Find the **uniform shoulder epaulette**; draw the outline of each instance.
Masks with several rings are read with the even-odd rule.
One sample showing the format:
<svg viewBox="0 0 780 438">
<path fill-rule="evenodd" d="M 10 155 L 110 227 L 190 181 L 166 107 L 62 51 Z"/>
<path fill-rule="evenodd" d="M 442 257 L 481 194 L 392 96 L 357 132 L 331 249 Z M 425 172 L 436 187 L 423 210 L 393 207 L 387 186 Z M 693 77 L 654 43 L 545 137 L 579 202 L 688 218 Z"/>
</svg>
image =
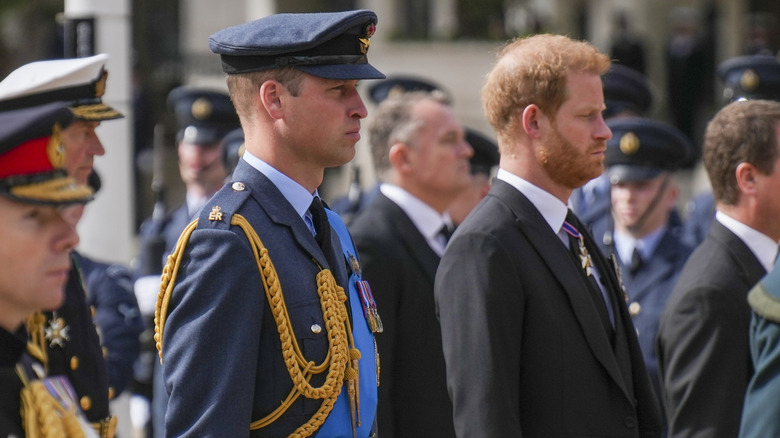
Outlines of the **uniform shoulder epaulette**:
<svg viewBox="0 0 780 438">
<path fill-rule="evenodd" d="M 198 220 L 198 228 L 225 229 L 229 229 L 232 217 L 248 199 L 251 192 L 249 188 L 244 183 L 236 181 L 226 185 L 215 194 L 207 203 L 201 211 Z"/>
<path fill-rule="evenodd" d="M 748 294 L 748 303 L 756 314 L 766 319 L 776 323 L 780 323 L 780 270 L 774 270 L 758 283 Z"/>
</svg>

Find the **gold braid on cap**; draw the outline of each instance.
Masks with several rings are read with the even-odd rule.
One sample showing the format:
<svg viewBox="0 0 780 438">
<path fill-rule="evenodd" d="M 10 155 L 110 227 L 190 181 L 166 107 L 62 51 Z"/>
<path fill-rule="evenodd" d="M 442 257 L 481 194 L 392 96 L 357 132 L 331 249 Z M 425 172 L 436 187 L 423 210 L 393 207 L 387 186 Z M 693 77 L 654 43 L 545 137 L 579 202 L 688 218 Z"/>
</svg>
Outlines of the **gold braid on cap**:
<svg viewBox="0 0 780 438">
<path fill-rule="evenodd" d="M 78 185 L 71 177 L 64 177 L 46 181 L 12 187 L 8 192 L 12 195 L 21 198 L 41 201 L 42 202 L 62 202 L 83 200 L 93 194 L 93 189 L 87 186 Z"/>
<path fill-rule="evenodd" d="M 282 348 L 282 355 L 293 384 L 292 390 L 279 407 L 264 417 L 251 423 L 250 430 L 257 430 L 269 425 L 286 412 L 301 395 L 307 398 L 323 400 L 319 408 L 307 422 L 295 430 L 289 437 L 302 438 L 310 436 L 318 430 L 333 408 L 345 381 L 352 386 L 357 384 L 357 362 L 361 355 L 355 346 L 346 306 L 347 298 L 343 288 L 338 286 L 330 269 L 321 269 L 316 278 L 329 347 L 327 357 L 318 365 L 304 357 L 297 342 L 284 299 L 277 273 L 266 249 L 255 231 L 242 215 L 232 215 L 231 224 L 241 228 L 249 240 L 261 277 L 269 306 L 277 326 Z M 182 233 L 173 252 L 169 256 L 161 278 L 161 285 L 155 312 L 155 340 L 162 364 L 163 333 L 170 299 L 186 245 L 190 236 L 197 226 L 198 220 L 193 220 Z M 320 387 L 313 387 L 309 382 L 313 376 L 327 372 L 326 379 Z"/>
</svg>

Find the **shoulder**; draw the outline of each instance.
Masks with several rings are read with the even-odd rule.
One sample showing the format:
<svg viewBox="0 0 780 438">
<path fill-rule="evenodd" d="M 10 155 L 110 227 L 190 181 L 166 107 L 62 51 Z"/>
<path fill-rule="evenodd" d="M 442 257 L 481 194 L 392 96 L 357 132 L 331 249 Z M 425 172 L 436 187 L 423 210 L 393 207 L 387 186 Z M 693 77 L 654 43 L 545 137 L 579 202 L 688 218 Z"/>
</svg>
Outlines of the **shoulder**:
<svg viewBox="0 0 780 438">
<path fill-rule="evenodd" d="M 239 212 L 243 206 L 250 197 L 252 193 L 252 189 L 249 185 L 239 181 L 235 181 L 227 184 L 212 197 L 202 209 L 198 218 L 198 228 L 229 229 L 233 215 Z"/>
</svg>

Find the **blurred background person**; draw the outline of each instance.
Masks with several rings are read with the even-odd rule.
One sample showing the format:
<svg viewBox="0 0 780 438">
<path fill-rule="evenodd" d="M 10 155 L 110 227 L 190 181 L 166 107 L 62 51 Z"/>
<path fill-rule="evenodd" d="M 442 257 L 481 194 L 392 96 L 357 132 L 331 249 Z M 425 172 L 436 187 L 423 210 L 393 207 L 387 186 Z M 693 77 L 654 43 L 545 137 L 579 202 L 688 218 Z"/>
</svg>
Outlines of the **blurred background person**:
<svg viewBox="0 0 780 438">
<path fill-rule="evenodd" d="M 442 353 L 441 336 L 434 306 L 433 290 L 436 268 L 454 226 L 447 210 L 460 195 L 469 189 L 471 182 L 469 159 L 474 151 L 465 140 L 464 129 L 456 117 L 446 96 L 439 91 L 427 92 L 418 91 L 399 94 L 383 101 L 375 112 L 368 131 L 375 168 L 382 181 L 375 199 L 358 214 L 349 227 L 360 258 L 363 277 L 369 282 L 382 316 L 384 331 L 376 340 L 381 357 L 381 375 L 378 411 L 378 425 L 382 435 L 389 437 L 454 437 L 452 409 L 446 387 L 444 358 Z"/>
<path fill-rule="evenodd" d="M 448 212 L 455 227 L 462 223 L 468 214 L 489 192 L 495 169 L 499 162 L 499 156 L 497 144 L 478 131 L 467 127 L 465 136 L 466 142 L 473 148 L 473 156 L 469 159 L 470 173 L 470 182 L 467 188 L 449 205 Z"/>
<path fill-rule="evenodd" d="M 146 430 L 148 436 L 162 436 L 167 394 L 162 382 L 157 351 L 154 342 L 154 316 L 164 259 L 173 249 L 182 231 L 197 215 L 202 206 L 225 184 L 228 174 L 221 142 L 226 135 L 239 127 L 238 117 L 229 96 L 223 92 L 209 89 L 181 86 L 172 90 L 167 97 L 169 111 L 175 116 L 177 129 L 176 142 L 180 175 L 186 189 L 184 203 L 167 213 L 164 206 L 157 206 L 157 213 L 143 222 L 139 234 L 139 253 L 134 263 L 136 267 L 135 291 L 146 325 L 143 354 L 136 366 L 135 396 L 130 401 L 131 417 L 135 428 Z"/>
<path fill-rule="evenodd" d="M 605 160 L 606 174 L 610 183 L 611 218 L 603 218 L 594 224 L 593 231 L 602 252 L 618 261 L 626 293 L 628 308 L 635 328 L 647 370 L 660 401 L 660 386 L 655 348 L 655 342 L 660 316 L 684 265 L 693 248 L 682 240 L 682 223 L 676 207 L 679 191 L 674 173 L 682 167 L 692 150 L 690 142 L 681 132 L 669 124 L 645 118 L 629 117 L 609 120 L 607 124 L 613 135 L 607 144 Z"/>
</svg>

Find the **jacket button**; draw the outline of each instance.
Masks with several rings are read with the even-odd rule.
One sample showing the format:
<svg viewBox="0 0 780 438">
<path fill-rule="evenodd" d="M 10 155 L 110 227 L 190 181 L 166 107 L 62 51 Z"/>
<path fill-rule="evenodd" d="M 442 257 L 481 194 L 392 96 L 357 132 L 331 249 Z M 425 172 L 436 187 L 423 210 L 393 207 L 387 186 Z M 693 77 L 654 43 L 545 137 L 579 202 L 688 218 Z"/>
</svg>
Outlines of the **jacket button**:
<svg viewBox="0 0 780 438">
<path fill-rule="evenodd" d="M 317 324 L 313 324 L 311 327 L 311 331 L 316 334 L 319 334 L 322 330 L 321 326 Z"/>
<path fill-rule="evenodd" d="M 77 356 L 72 356 L 70 360 L 70 366 L 71 370 L 77 370 L 79 366 L 79 360 Z"/>
<path fill-rule="evenodd" d="M 80 400 L 80 405 L 83 411 L 87 411 L 92 407 L 92 403 L 91 398 L 87 396 L 83 396 Z"/>
</svg>

